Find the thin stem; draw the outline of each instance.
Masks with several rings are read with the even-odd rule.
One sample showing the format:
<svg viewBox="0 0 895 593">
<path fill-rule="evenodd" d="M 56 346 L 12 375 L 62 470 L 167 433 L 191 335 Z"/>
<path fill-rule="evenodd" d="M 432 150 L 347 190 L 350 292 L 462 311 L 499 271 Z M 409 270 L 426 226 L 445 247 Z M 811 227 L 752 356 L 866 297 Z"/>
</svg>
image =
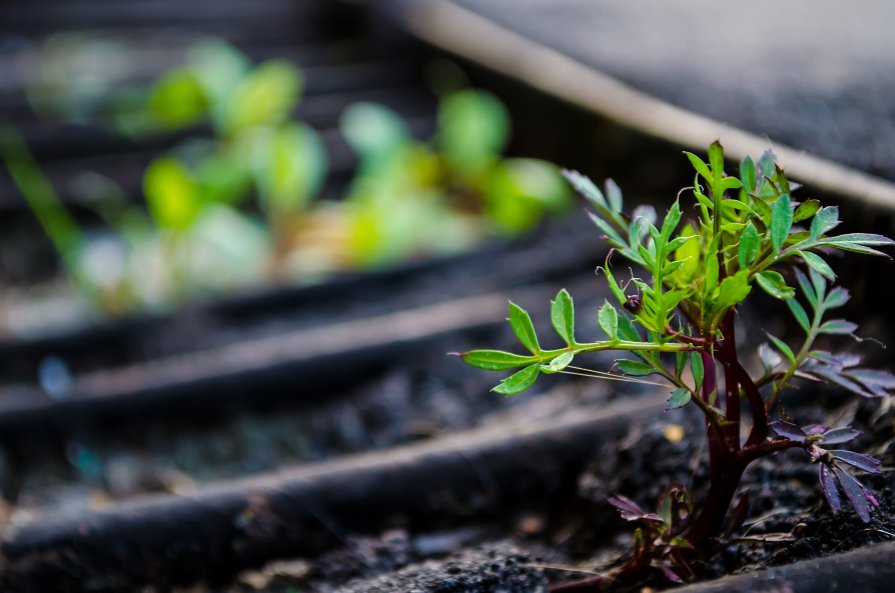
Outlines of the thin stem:
<svg viewBox="0 0 895 593">
<path fill-rule="evenodd" d="M 722 362 L 725 374 L 725 397 L 726 417 L 729 423 L 726 435 L 730 447 L 735 450 L 740 447 L 740 435 L 741 401 L 739 395 L 739 382 L 735 372 L 728 362 Z M 724 337 L 719 349 L 719 355 L 723 355 L 725 360 L 737 360 L 734 312 L 731 308 L 726 314 L 722 324 L 722 333 Z"/>
</svg>

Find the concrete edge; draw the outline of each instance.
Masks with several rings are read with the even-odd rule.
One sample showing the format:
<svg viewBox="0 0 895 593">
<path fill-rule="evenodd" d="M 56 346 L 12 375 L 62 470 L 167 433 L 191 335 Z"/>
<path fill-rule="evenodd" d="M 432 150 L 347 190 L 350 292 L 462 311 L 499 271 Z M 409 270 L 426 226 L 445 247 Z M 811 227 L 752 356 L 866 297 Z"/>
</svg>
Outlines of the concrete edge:
<svg viewBox="0 0 895 593">
<path fill-rule="evenodd" d="M 740 159 L 747 155 L 758 156 L 770 146 L 793 179 L 807 180 L 818 188 L 867 205 L 895 211 L 895 184 L 848 166 L 787 146 L 775 143 L 760 136 L 679 107 L 640 91 L 594 68 L 510 30 L 448 0 L 416 0 L 404 3 L 398 17 L 411 33 L 423 41 L 472 61 L 639 131 L 702 152 L 714 139 L 723 142 L 728 157 Z"/>
</svg>

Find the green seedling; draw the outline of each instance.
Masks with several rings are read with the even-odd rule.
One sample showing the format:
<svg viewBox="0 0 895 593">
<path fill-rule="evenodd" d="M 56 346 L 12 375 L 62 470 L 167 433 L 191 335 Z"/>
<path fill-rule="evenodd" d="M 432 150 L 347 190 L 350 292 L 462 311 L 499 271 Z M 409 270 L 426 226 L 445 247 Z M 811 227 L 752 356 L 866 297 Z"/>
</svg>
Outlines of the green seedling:
<svg viewBox="0 0 895 593">
<path fill-rule="evenodd" d="M 563 289 L 550 306 L 550 320 L 565 346 L 543 349 L 528 312 L 510 303 L 509 322 L 525 352 L 520 354 L 493 350 L 477 350 L 461 355 L 465 363 L 490 371 L 514 371 L 493 389 L 501 395 L 516 395 L 531 387 L 543 375 L 570 371 L 586 353 L 601 351 L 627 352 L 634 357 L 617 360 L 612 377 L 642 380 L 643 376 L 668 385 L 668 410 L 693 405 L 704 415 L 708 454 L 708 491 L 696 502 L 683 487 L 673 486 L 663 498 L 658 513 L 649 513 L 624 496 L 609 500 L 627 519 L 639 523 L 631 562 L 611 574 L 591 579 L 580 586 L 607 578 L 634 583 L 656 570 L 674 582 L 693 578 L 701 565 L 745 520 L 749 500 L 745 494 L 733 505 L 744 470 L 753 462 L 786 449 L 802 449 L 817 467 L 821 490 L 833 511 L 839 511 L 845 498 L 863 522 L 869 521 L 878 500 L 852 473 L 880 474 L 880 462 L 866 455 L 840 448 L 859 434 L 848 426 L 796 425 L 780 407 L 780 397 L 796 378 L 832 384 L 866 398 L 889 396 L 895 389 L 895 377 L 887 372 L 862 368 L 857 355 L 831 353 L 814 346 L 820 336 L 853 336 L 858 326 L 834 315 L 849 299 L 848 290 L 834 285 L 836 277 L 827 257 L 836 250 L 884 257 L 879 248 L 894 244 L 888 237 L 865 233 L 832 234 L 840 222 L 837 208 L 793 197 L 797 184 L 790 182 L 769 151 L 756 163 L 750 157 L 741 161 L 738 178 L 725 174 L 723 148 L 716 142 L 708 149 L 708 162 L 686 153 L 696 172 L 693 186 L 681 192 L 693 195 L 695 216 L 686 220 L 678 198 L 660 223 L 651 209 L 641 207 L 625 214 L 620 189 L 610 180 L 604 193 L 582 174 L 567 171 L 566 177 L 594 208 L 591 218 L 612 248 L 602 269 L 615 302 L 606 301 L 595 314 L 605 338 L 597 341 L 583 340 L 584 331 L 577 327 L 572 297 Z M 760 349 L 763 370 L 757 377 L 746 370 L 736 339 L 734 319 L 737 308 L 756 291 L 763 291 L 787 306 L 805 337 L 796 349 L 772 334 Z M 613 252 L 634 264 L 646 274 L 625 286 L 617 280 L 610 261 Z"/>
</svg>

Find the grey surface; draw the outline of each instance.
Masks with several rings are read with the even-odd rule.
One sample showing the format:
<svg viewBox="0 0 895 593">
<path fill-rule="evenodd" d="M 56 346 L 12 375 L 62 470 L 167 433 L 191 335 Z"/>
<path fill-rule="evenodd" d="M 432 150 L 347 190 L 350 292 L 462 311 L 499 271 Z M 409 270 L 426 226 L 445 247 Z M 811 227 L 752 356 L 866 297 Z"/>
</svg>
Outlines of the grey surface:
<svg viewBox="0 0 895 593">
<path fill-rule="evenodd" d="M 638 0 L 634 2 L 595 0 L 452 0 L 491 20 L 670 102 L 780 142 L 895 180 L 895 6 L 895 2 L 874 0 L 854 4 L 831 0 L 753 0 L 747 3 L 700 0 Z"/>
</svg>

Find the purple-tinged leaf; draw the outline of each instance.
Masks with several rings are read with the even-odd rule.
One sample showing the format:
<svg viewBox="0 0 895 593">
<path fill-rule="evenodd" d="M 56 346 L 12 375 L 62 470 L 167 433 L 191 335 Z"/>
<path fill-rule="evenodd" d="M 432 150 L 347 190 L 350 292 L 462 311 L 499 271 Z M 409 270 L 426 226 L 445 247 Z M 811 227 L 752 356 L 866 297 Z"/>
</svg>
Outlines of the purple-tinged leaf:
<svg viewBox="0 0 895 593">
<path fill-rule="evenodd" d="M 664 577 L 668 580 L 676 584 L 683 584 L 684 582 L 682 578 L 671 568 L 667 565 L 663 563 L 659 567 Z"/>
<path fill-rule="evenodd" d="M 841 369 L 855 366 L 861 362 L 862 358 L 860 355 L 845 353 L 834 354 L 826 351 L 813 351 L 809 353 L 809 357 L 821 362 Z"/>
<path fill-rule="evenodd" d="M 883 370 L 865 369 L 857 368 L 859 369 L 849 369 L 842 374 L 847 377 L 861 383 L 876 396 L 881 397 L 888 396 L 890 392 L 895 391 L 895 375 Z"/>
<path fill-rule="evenodd" d="M 834 466 L 833 471 L 848 499 L 854 509 L 863 522 L 867 524 L 870 520 L 871 505 L 878 506 L 878 503 L 873 495 L 869 493 L 865 487 L 856 479 L 848 473 Z"/>
<path fill-rule="evenodd" d="M 607 502 L 618 510 L 622 518 L 629 521 L 644 520 L 653 521 L 662 523 L 661 517 L 654 513 L 648 513 L 633 501 L 625 496 L 619 494 L 611 497 L 607 498 Z"/>
<path fill-rule="evenodd" d="M 830 469 L 825 463 L 819 463 L 819 479 L 823 495 L 834 513 L 838 513 L 841 508 L 841 499 L 834 479 Z"/>
<path fill-rule="evenodd" d="M 882 235 L 867 233 L 849 233 L 824 239 L 825 243 L 839 244 L 840 243 L 855 243 L 864 245 L 881 246 L 886 246 L 895 244 L 894 240 Z"/>
<path fill-rule="evenodd" d="M 843 319 L 835 319 L 824 322 L 818 329 L 819 333 L 843 335 L 853 335 L 858 328 L 858 325 Z"/>
<path fill-rule="evenodd" d="M 882 473 L 880 461 L 872 457 L 867 455 L 845 450 L 831 450 L 830 453 L 838 460 L 871 474 L 878 474 Z"/>
<path fill-rule="evenodd" d="M 769 427 L 780 436 L 796 443 L 804 443 L 807 437 L 807 435 L 802 428 L 792 423 L 780 420 L 769 423 Z"/>
<path fill-rule="evenodd" d="M 801 427 L 807 435 L 814 435 L 821 434 L 827 431 L 828 426 L 827 428 L 824 424 L 817 423 L 806 425 Z"/>
<path fill-rule="evenodd" d="M 847 443 L 861 434 L 861 431 L 848 427 L 840 427 L 831 429 L 823 434 L 823 444 L 827 445 Z"/>
<path fill-rule="evenodd" d="M 850 300 L 850 294 L 848 290 L 837 286 L 836 288 L 832 289 L 826 299 L 824 304 L 826 309 L 831 309 L 843 306 Z"/>
<path fill-rule="evenodd" d="M 821 377 L 829 382 L 833 383 L 851 392 L 866 398 L 875 398 L 879 396 L 867 390 L 859 384 L 841 375 L 834 371 L 830 371 L 819 369 L 812 369 L 813 373 Z"/>
</svg>

